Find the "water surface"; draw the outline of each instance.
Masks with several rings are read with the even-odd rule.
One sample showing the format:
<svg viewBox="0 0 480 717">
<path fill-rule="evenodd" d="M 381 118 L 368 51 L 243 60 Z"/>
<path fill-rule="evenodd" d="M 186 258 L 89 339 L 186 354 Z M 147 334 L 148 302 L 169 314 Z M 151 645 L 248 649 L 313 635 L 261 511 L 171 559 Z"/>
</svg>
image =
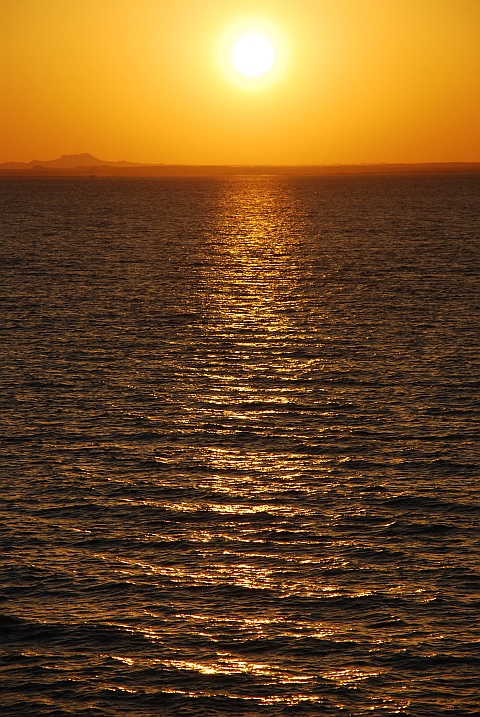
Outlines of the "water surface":
<svg viewBox="0 0 480 717">
<path fill-rule="evenodd" d="M 1 353 L 1 500 L 2 715 L 145 717 L 249 715 L 478 715 L 479 506 L 478 459 L 480 175 L 429 175 L 425 176 L 247 177 L 208 179 L 1 179 Z"/>
</svg>

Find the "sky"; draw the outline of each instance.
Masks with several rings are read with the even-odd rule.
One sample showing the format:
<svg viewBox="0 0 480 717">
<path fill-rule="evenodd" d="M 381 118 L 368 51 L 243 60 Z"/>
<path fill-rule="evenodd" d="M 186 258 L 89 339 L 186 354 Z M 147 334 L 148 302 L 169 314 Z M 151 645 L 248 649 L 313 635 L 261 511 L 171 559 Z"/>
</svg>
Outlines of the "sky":
<svg viewBox="0 0 480 717">
<path fill-rule="evenodd" d="M 331 164 L 402 162 L 480 161 L 480 0 L 162 0 L 0 0 L 0 162 L 42 160 L 86 151 L 104 160 L 176 164 Z M 236 39 L 253 32 L 267 38 L 276 53 L 272 68 L 258 79 L 239 74 L 230 57 Z"/>
</svg>

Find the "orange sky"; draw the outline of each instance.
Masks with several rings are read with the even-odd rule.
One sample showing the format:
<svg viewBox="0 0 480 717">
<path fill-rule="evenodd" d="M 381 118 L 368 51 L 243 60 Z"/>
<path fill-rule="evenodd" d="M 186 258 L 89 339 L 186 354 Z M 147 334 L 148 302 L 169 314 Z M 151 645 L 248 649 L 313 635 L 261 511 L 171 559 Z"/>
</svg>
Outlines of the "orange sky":
<svg viewBox="0 0 480 717">
<path fill-rule="evenodd" d="M 297 164 L 451 161 L 480 161 L 480 0 L 172 0 L 0 0 L 0 162 L 54 159 L 62 154 L 88 152 L 103 159 L 158 163 L 208 164 Z M 236 82 L 221 44 L 251 22 L 259 23 L 272 33 L 282 60 L 272 80 L 255 87 Z"/>
</svg>

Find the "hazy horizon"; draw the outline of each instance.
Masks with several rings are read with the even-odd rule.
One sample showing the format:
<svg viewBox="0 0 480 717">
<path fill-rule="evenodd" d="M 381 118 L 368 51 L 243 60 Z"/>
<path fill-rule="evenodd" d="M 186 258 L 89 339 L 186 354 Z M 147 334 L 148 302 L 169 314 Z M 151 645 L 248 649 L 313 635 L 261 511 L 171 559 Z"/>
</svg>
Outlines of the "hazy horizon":
<svg viewBox="0 0 480 717">
<path fill-rule="evenodd" d="M 419 171 L 423 168 L 460 170 L 464 167 L 471 171 L 480 171 L 480 162 L 390 163 L 386 162 L 378 163 L 347 163 L 325 164 L 284 165 L 280 164 L 225 164 L 221 165 L 209 164 L 170 164 L 162 163 L 154 164 L 140 163 L 123 160 L 108 161 L 98 158 L 89 153 L 64 154 L 54 160 L 42 160 L 34 159 L 28 162 L 8 161 L 0 164 L 0 170 L 23 171 L 33 171 L 39 168 L 51 170 L 100 170 L 104 169 L 127 170 L 147 170 L 159 169 L 163 170 L 188 168 L 197 169 L 249 169 L 270 168 L 274 170 L 286 170 L 295 169 L 307 171 L 312 170 L 353 170 L 360 169 L 373 172 L 379 168 L 401 171 L 405 168 L 410 168 L 414 171 Z"/>
</svg>

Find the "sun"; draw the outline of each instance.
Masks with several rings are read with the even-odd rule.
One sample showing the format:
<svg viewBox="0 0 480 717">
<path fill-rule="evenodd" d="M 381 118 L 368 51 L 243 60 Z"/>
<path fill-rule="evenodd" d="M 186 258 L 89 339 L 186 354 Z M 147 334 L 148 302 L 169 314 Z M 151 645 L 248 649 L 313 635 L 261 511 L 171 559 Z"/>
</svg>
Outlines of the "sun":
<svg viewBox="0 0 480 717">
<path fill-rule="evenodd" d="M 285 34 L 275 23 L 264 18 L 251 17 L 240 20 L 225 27 L 218 39 L 216 46 L 217 60 L 219 68 L 228 81 L 243 91 L 254 92 L 274 86 L 285 74 L 287 68 L 290 64 L 290 43 Z"/>
<path fill-rule="evenodd" d="M 232 51 L 232 60 L 233 64 L 238 71 L 244 75 L 251 77 L 256 77 L 265 74 L 273 65 L 275 58 L 275 53 L 272 45 L 266 37 L 258 34 L 249 34 L 240 38 L 235 44 Z"/>
</svg>

